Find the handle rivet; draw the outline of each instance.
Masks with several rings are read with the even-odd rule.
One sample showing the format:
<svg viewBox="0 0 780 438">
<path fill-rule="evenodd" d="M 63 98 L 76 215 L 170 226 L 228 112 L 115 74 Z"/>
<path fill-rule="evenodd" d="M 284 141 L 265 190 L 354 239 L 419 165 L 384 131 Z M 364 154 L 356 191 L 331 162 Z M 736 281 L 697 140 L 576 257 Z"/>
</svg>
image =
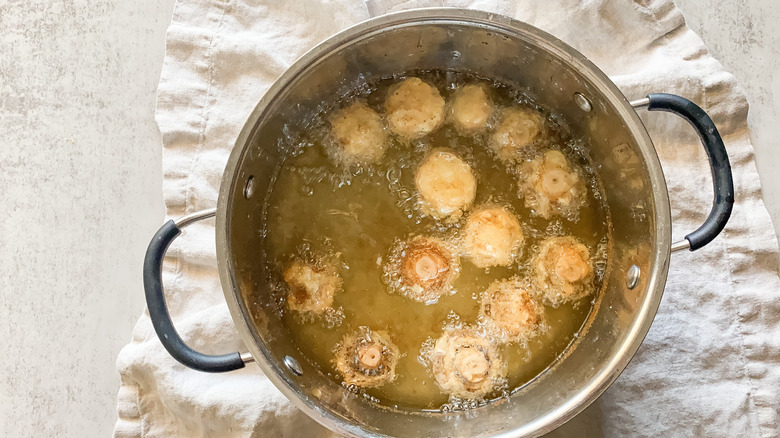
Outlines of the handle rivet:
<svg viewBox="0 0 780 438">
<path fill-rule="evenodd" d="M 250 199 L 253 196 L 254 192 L 255 185 L 253 176 L 250 176 L 247 181 L 244 187 L 243 194 L 246 199 Z"/>
<path fill-rule="evenodd" d="M 638 284 L 640 279 L 641 273 L 640 268 L 636 265 L 632 265 L 628 270 L 626 278 L 626 284 L 629 290 L 634 289 Z"/>
<path fill-rule="evenodd" d="M 298 361 L 294 358 L 289 355 L 285 356 L 283 361 L 285 365 L 291 372 L 297 376 L 302 376 L 303 371 Z"/>
<path fill-rule="evenodd" d="M 578 107 L 582 110 L 586 112 L 592 112 L 592 105 L 589 99 L 581 93 L 575 92 L 573 96 L 574 101 Z"/>
</svg>

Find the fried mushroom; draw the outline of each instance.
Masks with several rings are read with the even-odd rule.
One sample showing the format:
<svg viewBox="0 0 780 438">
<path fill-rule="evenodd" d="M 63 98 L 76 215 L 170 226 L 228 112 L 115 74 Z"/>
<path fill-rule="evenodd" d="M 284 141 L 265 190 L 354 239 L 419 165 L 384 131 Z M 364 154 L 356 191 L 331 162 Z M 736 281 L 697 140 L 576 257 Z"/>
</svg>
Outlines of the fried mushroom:
<svg viewBox="0 0 780 438">
<path fill-rule="evenodd" d="M 417 170 L 415 176 L 415 186 L 419 194 L 420 208 L 423 212 L 440 219 L 450 216 L 454 219 L 459 218 L 471 205 L 475 199 L 477 186 L 476 179 L 470 166 L 454 153 L 445 149 L 434 149 L 426 157 Z"/>
<path fill-rule="evenodd" d="M 453 95 L 450 107 L 450 118 L 455 127 L 461 131 L 467 133 L 474 133 L 485 129 L 490 118 L 494 111 L 494 107 L 484 85 L 469 84 L 462 87 L 455 91 Z"/>
<path fill-rule="evenodd" d="M 388 138 L 381 117 L 372 109 L 362 102 L 356 102 L 339 111 L 329 119 L 331 127 L 332 147 L 328 151 L 332 159 L 342 165 L 369 164 L 377 162 L 383 155 L 387 146 Z"/>
<path fill-rule="evenodd" d="M 577 213 L 586 201 L 586 188 L 583 178 L 560 151 L 550 149 L 543 154 L 525 163 L 520 167 L 519 190 L 526 206 L 532 209 L 534 213 L 548 220 L 556 214 L 570 218 Z"/>
<path fill-rule="evenodd" d="M 524 342 L 543 332 L 545 328 L 544 307 L 523 284 L 520 279 L 514 278 L 494 281 L 483 294 L 481 298 L 480 315 L 485 322 L 487 328 L 500 339 L 507 342 Z"/>
<path fill-rule="evenodd" d="M 439 239 L 423 236 L 415 236 L 409 240 L 396 243 L 389 256 L 384 268 L 384 278 L 391 292 L 397 293 L 415 301 L 426 303 L 433 303 L 443 294 L 452 290 L 452 283 L 458 276 L 460 269 L 460 260 L 454 248 L 449 244 Z"/>
<path fill-rule="evenodd" d="M 508 266 L 514 261 L 523 242 L 524 238 L 520 224 L 514 214 L 504 207 L 493 205 L 488 205 L 471 212 L 465 224 L 462 241 L 463 254 L 477 267 L 484 268 L 495 266 Z"/>
<path fill-rule="evenodd" d="M 389 335 L 385 332 L 371 330 L 366 327 L 361 327 L 358 331 L 347 334 L 335 348 L 334 365 L 343 378 L 345 384 L 366 388 L 377 387 L 392 381 L 396 377 L 395 368 L 399 358 L 399 350 L 395 344 L 391 342 Z"/>
<path fill-rule="evenodd" d="M 299 312 L 310 312 L 319 315 L 332 307 L 335 293 L 342 288 L 342 280 L 333 265 L 321 260 L 311 263 L 295 260 L 284 270 L 283 277 L 289 288 L 287 299 L 287 307 L 291 310 Z"/>
<path fill-rule="evenodd" d="M 554 306 L 579 299 L 592 294 L 594 290 L 593 280 L 595 274 L 590 252 L 587 247 L 573 236 L 550 237 L 541 243 L 539 251 L 535 256 L 532 262 L 535 282 L 545 301 Z"/>
<path fill-rule="evenodd" d="M 429 134 L 441 126 L 444 120 L 444 112 L 445 102 L 436 87 L 415 77 L 410 77 L 391 87 L 385 102 L 385 111 L 389 127 L 394 133 L 403 138 L 409 140 L 417 139 Z"/>
<path fill-rule="evenodd" d="M 543 121 L 542 116 L 539 112 L 529 108 L 519 107 L 512 107 L 504 110 L 489 143 L 490 147 L 500 160 L 506 163 L 513 163 L 518 161 L 526 148 L 537 140 L 542 135 Z"/>
<path fill-rule="evenodd" d="M 442 391 L 452 396 L 464 399 L 476 399 L 489 393 L 500 385 L 505 377 L 506 367 L 493 343 L 473 328 L 447 329 L 435 342 L 429 356 L 432 372 L 437 383 Z"/>
</svg>

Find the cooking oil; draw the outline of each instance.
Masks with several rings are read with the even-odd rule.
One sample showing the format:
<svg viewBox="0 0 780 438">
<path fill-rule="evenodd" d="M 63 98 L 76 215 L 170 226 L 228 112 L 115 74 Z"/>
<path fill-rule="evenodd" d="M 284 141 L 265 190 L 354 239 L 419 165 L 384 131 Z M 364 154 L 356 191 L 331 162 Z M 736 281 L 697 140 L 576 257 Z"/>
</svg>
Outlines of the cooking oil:
<svg viewBox="0 0 780 438">
<path fill-rule="evenodd" d="M 570 136 L 554 114 L 531 100 L 520 90 L 463 73 L 447 71 L 408 72 L 436 86 L 446 100 L 464 83 L 486 83 L 498 108 L 520 104 L 538 110 L 545 116 L 544 142 L 535 146 L 536 150 L 559 149 L 587 180 L 587 201 L 577 214 L 545 220 L 531 213 L 519 195 L 517 166 L 500 161 L 486 146 L 487 134 L 466 135 L 446 124 L 432 134 L 414 141 L 391 138 L 381 159 L 372 165 L 346 165 L 333 159 L 328 131 L 328 114 L 359 99 L 381 115 L 387 88 L 404 76 L 383 79 L 354 91 L 311 120 L 310 129 L 292 136 L 296 152 L 284 161 L 267 202 L 265 226 L 269 280 L 276 283 L 282 320 L 304 357 L 337 382 L 342 382 L 334 364 L 334 350 L 347 333 L 367 329 L 383 332 L 399 350 L 394 380 L 379 387 L 359 390 L 376 403 L 392 408 L 439 410 L 479 406 L 490 399 L 507 396 L 545 371 L 572 345 L 597 300 L 604 269 L 609 228 L 608 214 L 601 201 L 600 185 L 579 140 Z M 443 394 L 433 377 L 425 353 L 445 329 L 479 325 L 480 296 L 493 281 L 514 277 L 532 278 L 529 264 L 543 239 L 561 235 L 573 235 L 590 249 L 596 270 L 593 295 L 557 307 L 545 306 L 546 329 L 526 343 L 497 345 L 506 366 L 506 383 L 483 400 L 460 401 Z M 451 290 L 429 303 L 415 301 L 390 290 L 385 269 L 397 243 L 419 235 L 450 241 L 457 238 L 465 218 L 453 221 L 435 219 L 421 212 L 413 175 L 427 153 L 437 147 L 451 150 L 472 167 L 478 186 L 472 209 L 485 204 L 503 205 L 515 214 L 521 225 L 524 237 L 521 253 L 509 267 L 478 268 L 463 257 Z M 342 290 L 335 294 L 331 311 L 320 316 L 291 311 L 284 306 L 285 285 L 281 274 L 292 260 L 331 259 L 343 281 Z"/>
</svg>

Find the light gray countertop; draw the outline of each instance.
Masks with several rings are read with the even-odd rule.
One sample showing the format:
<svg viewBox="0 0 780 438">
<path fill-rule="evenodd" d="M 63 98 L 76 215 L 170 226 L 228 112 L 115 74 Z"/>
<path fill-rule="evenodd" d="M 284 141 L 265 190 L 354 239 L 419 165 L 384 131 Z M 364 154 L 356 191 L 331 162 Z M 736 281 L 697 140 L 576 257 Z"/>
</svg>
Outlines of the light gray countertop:
<svg viewBox="0 0 780 438">
<path fill-rule="evenodd" d="M 161 192 L 161 139 L 154 120 L 155 93 L 164 54 L 165 33 L 175 0 L 129 2 L 117 0 L 75 0 L 68 2 L 0 2 L 0 203 L 4 207 L 0 226 L 0 436 L 63 436 L 94 437 L 110 435 L 115 421 L 115 396 L 120 383 L 114 364 L 119 349 L 130 340 L 133 325 L 144 308 L 141 278 L 142 258 L 149 239 L 163 221 L 164 209 Z M 775 22 L 780 13 L 780 4 L 772 0 L 725 0 L 716 4 L 703 0 L 677 0 L 691 26 L 744 87 L 751 107 L 749 118 L 765 199 L 775 225 L 780 223 L 780 148 L 774 147 L 780 133 L 780 52 L 780 31 Z"/>
</svg>

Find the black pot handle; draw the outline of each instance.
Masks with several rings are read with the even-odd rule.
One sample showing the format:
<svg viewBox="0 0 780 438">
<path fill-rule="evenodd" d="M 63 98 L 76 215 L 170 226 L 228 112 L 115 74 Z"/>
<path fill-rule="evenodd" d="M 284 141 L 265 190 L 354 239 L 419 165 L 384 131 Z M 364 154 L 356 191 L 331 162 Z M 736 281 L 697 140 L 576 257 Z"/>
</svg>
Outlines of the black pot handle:
<svg viewBox="0 0 780 438">
<path fill-rule="evenodd" d="M 676 95 L 663 93 L 647 94 L 647 98 L 631 105 L 637 107 L 646 106 L 649 111 L 667 111 L 682 117 L 690 123 L 698 133 L 709 159 L 714 189 L 714 200 L 709 216 L 699 228 L 684 237 L 686 241 L 673 245 L 673 250 L 684 249 L 688 247 L 692 252 L 708 244 L 723 230 L 731 214 L 734 201 L 734 191 L 732 174 L 726 149 L 722 139 L 714 123 L 704 110 L 690 100 Z"/>
<path fill-rule="evenodd" d="M 147 305 L 153 326 L 161 342 L 171 356 L 184 365 L 193 369 L 206 372 L 224 372 L 239 369 L 245 367 L 245 360 L 239 352 L 215 356 L 200 353 L 187 346 L 178 333 L 173 325 L 165 300 L 162 283 L 162 265 L 165 254 L 169 246 L 180 233 L 182 228 L 196 221 L 214 216 L 216 211 L 212 209 L 184 217 L 176 222 L 170 220 L 159 229 L 150 242 L 145 256 L 143 270 L 143 280 Z"/>
</svg>

